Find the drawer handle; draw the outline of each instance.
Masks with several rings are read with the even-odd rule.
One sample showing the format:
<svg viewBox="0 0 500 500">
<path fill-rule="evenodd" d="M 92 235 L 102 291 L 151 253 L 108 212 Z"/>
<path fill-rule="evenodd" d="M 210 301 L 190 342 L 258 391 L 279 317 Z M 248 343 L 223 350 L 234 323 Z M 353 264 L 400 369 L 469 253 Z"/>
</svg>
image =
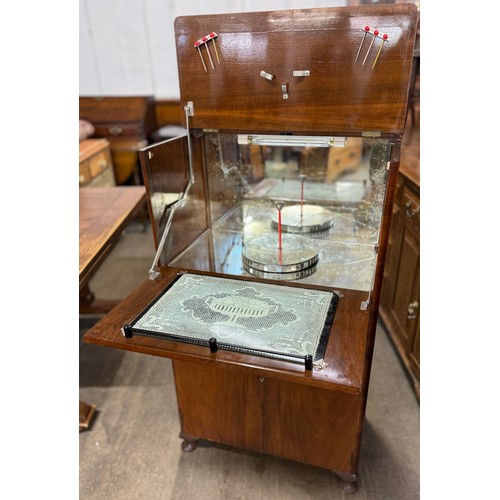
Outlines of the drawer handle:
<svg viewBox="0 0 500 500">
<path fill-rule="evenodd" d="M 113 126 L 114 127 L 109 127 L 108 132 L 113 136 L 117 136 L 121 134 L 123 130 L 121 127 Z"/>
<path fill-rule="evenodd" d="M 410 218 L 419 213 L 419 206 L 413 208 L 412 203 L 409 201 L 408 201 L 405 206 L 406 210 L 405 211 L 407 217 Z"/>
<path fill-rule="evenodd" d="M 408 320 L 417 319 L 416 310 L 418 310 L 419 305 L 418 301 L 414 301 L 408 305 Z"/>
</svg>

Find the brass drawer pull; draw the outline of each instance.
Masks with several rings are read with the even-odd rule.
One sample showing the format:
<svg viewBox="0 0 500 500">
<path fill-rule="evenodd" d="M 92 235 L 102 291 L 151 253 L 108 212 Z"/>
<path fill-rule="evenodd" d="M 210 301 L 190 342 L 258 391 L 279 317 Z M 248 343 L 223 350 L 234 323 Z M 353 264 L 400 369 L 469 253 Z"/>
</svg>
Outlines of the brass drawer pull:
<svg viewBox="0 0 500 500">
<path fill-rule="evenodd" d="M 418 214 L 420 209 L 419 206 L 413 208 L 412 203 L 409 201 L 408 201 L 405 206 L 406 210 L 405 211 L 407 217 L 412 218 L 414 215 Z"/>
<path fill-rule="evenodd" d="M 418 301 L 414 301 L 408 305 L 408 316 L 407 318 L 408 320 L 415 319 L 417 318 L 416 311 L 418 309 L 419 305 Z"/>
<path fill-rule="evenodd" d="M 113 126 L 111 127 L 109 127 L 108 132 L 113 136 L 117 136 L 121 134 L 123 130 L 121 127 Z"/>
</svg>

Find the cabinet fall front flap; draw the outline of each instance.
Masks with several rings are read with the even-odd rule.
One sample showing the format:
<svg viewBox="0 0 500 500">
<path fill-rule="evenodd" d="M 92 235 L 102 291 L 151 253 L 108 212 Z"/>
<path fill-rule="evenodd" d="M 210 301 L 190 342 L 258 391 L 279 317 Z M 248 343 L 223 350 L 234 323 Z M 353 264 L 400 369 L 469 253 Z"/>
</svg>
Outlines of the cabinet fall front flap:
<svg viewBox="0 0 500 500">
<path fill-rule="evenodd" d="M 414 4 L 333 8 L 180 17 L 175 20 L 175 29 L 181 98 L 182 103 L 193 102 L 195 111 L 192 124 L 193 128 L 211 128 L 231 130 L 315 132 L 328 131 L 353 135 L 374 131 L 384 134 L 402 134 L 404 127 L 411 68 L 417 23 L 417 10 Z"/>
</svg>

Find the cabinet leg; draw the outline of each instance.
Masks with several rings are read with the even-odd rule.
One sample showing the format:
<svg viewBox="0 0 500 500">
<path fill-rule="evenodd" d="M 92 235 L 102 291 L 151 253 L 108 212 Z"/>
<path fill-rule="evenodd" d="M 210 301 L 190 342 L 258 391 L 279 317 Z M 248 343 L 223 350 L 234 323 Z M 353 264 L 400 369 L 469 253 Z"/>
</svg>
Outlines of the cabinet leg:
<svg viewBox="0 0 500 500">
<path fill-rule="evenodd" d="M 95 299 L 95 295 L 94 294 L 90 289 L 88 285 L 89 284 L 86 284 L 79 293 L 79 299 L 80 309 L 85 308 L 90 308 L 91 304 L 93 303 Z"/>
<path fill-rule="evenodd" d="M 358 488 L 357 479 L 357 474 L 349 474 L 336 472 L 336 475 L 340 477 L 343 480 L 344 484 L 344 491 L 349 494 L 353 494 L 357 492 Z"/>
<path fill-rule="evenodd" d="M 183 440 L 181 444 L 181 447 L 184 452 L 191 452 L 195 450 L 197 446 L 197 443 L 199 439 L 198 437 L 188 435 L 181 432 L 180 437 Z"/>
</svg>

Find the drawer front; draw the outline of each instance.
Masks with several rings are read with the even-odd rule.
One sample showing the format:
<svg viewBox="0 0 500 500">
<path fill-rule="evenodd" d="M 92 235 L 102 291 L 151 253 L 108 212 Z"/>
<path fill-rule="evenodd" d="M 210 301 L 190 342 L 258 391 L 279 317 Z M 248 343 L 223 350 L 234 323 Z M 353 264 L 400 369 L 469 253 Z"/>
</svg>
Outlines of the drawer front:
<svg viewBox="0 0 500 500">
<path fill-rule="evenodd" d="M 107 168 L 111 168 L 111 158 L 110 153 L 107 149 L 93 156 L 93 157 L 88 160 L 89 166 L 90 174 L 92 178 L 98 175 Z"/>
<path fill-rule="evenodd" d="M 90 175 L 89 162 L 87 161 L 83 161 L 85 162 L 80 162 L 79 167 L 79 186 L 83 186 L 90 182 L 92 178 L 91 173 Z"/>
<path fill-rule="evenodd" d="M 415 233 L 415 234 L 419 239 L 420 219 L 420 201 L 419 197 L 416 193 L 405 186 L 403 194 L 402 204 L 401 208 L 405 222 L 406 226 Z"/>
<path fill-rule="evenodd" d="M 139 124 L 121 123 L 113 123 L 109 124 L 99 124 L 95 125 L 95 137 L 103 137 L 107 138 L 112 137 L 134 137 L 132 136 L 143 137 L 144 135 L 144 129 L 143 125 Z"/>
</svg>

